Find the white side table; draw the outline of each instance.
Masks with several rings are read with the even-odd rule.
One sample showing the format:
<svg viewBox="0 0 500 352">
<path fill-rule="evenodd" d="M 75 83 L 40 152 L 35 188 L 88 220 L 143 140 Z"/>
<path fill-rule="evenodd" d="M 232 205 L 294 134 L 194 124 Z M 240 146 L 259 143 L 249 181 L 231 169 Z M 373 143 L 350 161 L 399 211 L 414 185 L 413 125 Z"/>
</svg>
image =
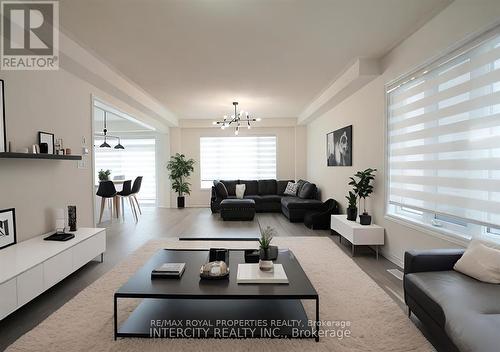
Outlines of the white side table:
<svg viewBox="0 0 500 352">
<path fill-rule="evenodd" d="M 374 245 L 376 249 L 376 257 L 378 260 L 378 246 L 384 244 L 384 228 L 375 224 L 367 225 L 362 225 L 358 222 L 347 220 L 347 216 L 344 214 L 339 215 L 331 215 L 331 229 L 337 232 L 341 237 L 343 237 L 352 243 L 352 256 L 354 256 L 355 246 L 358 245 Z"/>
</svg>

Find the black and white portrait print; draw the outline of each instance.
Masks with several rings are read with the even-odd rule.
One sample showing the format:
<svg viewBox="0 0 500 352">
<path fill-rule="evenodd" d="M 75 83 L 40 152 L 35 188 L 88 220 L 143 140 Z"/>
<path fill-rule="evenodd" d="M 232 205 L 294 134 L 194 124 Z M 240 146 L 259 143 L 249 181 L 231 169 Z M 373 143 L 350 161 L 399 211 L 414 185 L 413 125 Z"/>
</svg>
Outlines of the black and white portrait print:
<svg viewBox="0 0 500 352">
<path fill-rule="evenodd" d="M 16 232 L 15 215 L 15 211 L 13 208 L 11 209 L 0 210 L 0 249 L 4 248 L 16 243 Z"/>
<path fill-rule="evenodd" d="M 327 166 L 352 166 L 352 125 L 351 125 L 327 134 Z"/>
</svg>

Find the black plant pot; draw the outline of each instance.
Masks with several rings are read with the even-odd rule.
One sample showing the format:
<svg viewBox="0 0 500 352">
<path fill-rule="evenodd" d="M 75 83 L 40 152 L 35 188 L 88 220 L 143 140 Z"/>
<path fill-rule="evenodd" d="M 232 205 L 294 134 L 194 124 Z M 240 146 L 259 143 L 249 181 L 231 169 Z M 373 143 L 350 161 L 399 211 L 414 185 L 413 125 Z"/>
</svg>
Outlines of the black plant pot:
<svg viewBox="0 0 500 352">
<path fill-rule="evenodd" d="M 181 197 L 177 197 L 177 204 L 178 208 L 184 208 L 185 206 L 185 197 L 183 196 Z"/>
<path fill-rule="evenodd" d="M 356 221 L 357 215 L 357 209 L 356 207 L 352 208 L 348 207 L 347 210 L 347 220 L 354 221 Z"/>
<path fill-rule="evenodd" d="M 372 217 L 368 213 L 364 213 L 359 216 L 360 218 L 360 224 L 363 225 L 370 225 L 371 223 Z"/>
</svg>

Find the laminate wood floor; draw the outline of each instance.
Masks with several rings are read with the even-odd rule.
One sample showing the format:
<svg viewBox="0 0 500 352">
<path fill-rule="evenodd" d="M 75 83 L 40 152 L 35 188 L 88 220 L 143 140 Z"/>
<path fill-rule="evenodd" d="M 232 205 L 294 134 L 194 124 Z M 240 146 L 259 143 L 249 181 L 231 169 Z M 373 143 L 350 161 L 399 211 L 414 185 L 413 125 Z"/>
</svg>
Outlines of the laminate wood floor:
<svg viewBox="0 0 500 352">
<path fill-rule="evenodd" d="M 19 337 L 34 327 L 91 283 L 97 279 L 150 239 L 165 237 L 222 237 L 227 238 L 250 237 L 259 237 L 261 228 L 268 226 L 275 228 L 278 236 L 327 236 L 350 256 L 350 244 L 346 241 L 339 242 L 339 237 L 327 231 L 310 230 L 301 223 L 291 223 L 280 213 L 257 214 L 255 220 L 250 222 L 223 222 L 218 214 L 212 214 L 208 208 L 197 208 L 175 209 L 144 207 L 138 223 L 134 222 L 131 212 L 126 208 L 125 220 L 103 218 L 103 223 L 98 226 L 107 228 L 107 248 L 103 263 L 91 262 L 0 322 L 0 350 L 4 349 Z M 357 247 L 353 261 L 363 270 L 404 309 L 402 283 L 399 279 L 388 273 L 386 269 L 393 269 L 398 267 L 382 257 L 377 261 L 372 250 L 367 247 Z"/>
</svg>

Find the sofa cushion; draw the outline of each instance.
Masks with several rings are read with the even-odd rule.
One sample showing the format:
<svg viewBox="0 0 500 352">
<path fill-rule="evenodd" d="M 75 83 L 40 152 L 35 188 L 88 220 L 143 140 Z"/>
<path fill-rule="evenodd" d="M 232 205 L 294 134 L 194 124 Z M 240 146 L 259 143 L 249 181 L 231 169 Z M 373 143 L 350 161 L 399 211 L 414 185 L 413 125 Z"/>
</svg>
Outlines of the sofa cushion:
<svg viewBox="0 0 500 352">
<path fill-rule="evenodd" d="M 298 187 L 297 183 L 289 182 L 286 187 L 285 191 L 284 192 L 284 196 L 296 196 Z"/>
<path fill-rule="evenodd" d="M 236 187 L 236 197 L 239 199 L 243 199 L 245 192 L 246 186 L 243 184 L 237 184 Z"/>
<path fill-rule="evenodd" d="M 270 180 L 258 180 L 258 194 L 261 195 L 276 195 L 277 193 L 277 181 L 272 179 L 268 179 Z"/>
<path fill-rule="evenodd" d="M 228 196 L 228 192 L 225 186 L 222 182 L 218 181 L 214 181 L 214 184 L 215 190 L 219 198 L 226 199 Z"/>
<path fill-rule="evenodd" d="M 303 186 L 307 181 L 300 179 L 297 182 L 297 195 L 300 192 Z"/>
<path fill-rule="evenodd" d="M 496 284 L 500 284 L 500 250 L 498 249 L 488 247 L 477 240 L 472 240 L 464 253 L 454 266 L 454 270 L 462 273 L 483 282 Z"/>
<path fill-rule="evenodd" d="M 312 199 L 302 199 L 297 197 L 289 196 L 284 196 L 281 200 L 281 205 L 289 209 L 300 209 L 315 210 L 320 209 L 323 203 L 321 201 Z"/>
<path fill-rule="evenodd" d="M 262 196 L 256 195 L 245 195 L 244 198 L 245 199 L 253 200 L 255 203 L 256 204 L 260 204 L 262 200 Z"/>
<path fill-rule="evenodd" d="M 220 180 L 225 186 L 229 195 L 231 196 L 235 196 L 236 194 L 236 184 L 240 183 L 237 181 L 239 180 Z"/>
<path fill-rule="evenodd" d="M 491 351 L 496 350 L 499 343 L 498 332 L 500 328 L 500 285 L 484 283 L 452 270 L 448 271 L 422 272 L 405 274 L 405 292 L 409 295 L 432 317 L 435 322 L 445 329 L 447 334 L 460 350 L 475 351 Z"/>
<path fill-rule="evenodd" d="M 262 195 L 261 198 L 263 203 L 280 203 L 282 197 L 277 195 Z"/>
<path fill-rule="evenodd" d="M 245 189 L 245 195 L 258 195 L 258 181 L 256 180 L 240 180 L 239 183 L 241 184 L 245 184 L 246 188 Z"/>
<path fill-rule="evenodd" d="M 306 199 L 313 199 L 316 193 L 316 185 L 309 182 L 305 182 L 302 186 L 300 190 L 297 195 L 298 195 L 299 198 Z"/>
<path fill-rule="evenodd" d="M 296 182 L 293 180 L 281 180 L 277 181 L 277 193 L 279 196 L 283 196 L 288 183 L 290 182 L 292 183 Z"/>
</svg>

